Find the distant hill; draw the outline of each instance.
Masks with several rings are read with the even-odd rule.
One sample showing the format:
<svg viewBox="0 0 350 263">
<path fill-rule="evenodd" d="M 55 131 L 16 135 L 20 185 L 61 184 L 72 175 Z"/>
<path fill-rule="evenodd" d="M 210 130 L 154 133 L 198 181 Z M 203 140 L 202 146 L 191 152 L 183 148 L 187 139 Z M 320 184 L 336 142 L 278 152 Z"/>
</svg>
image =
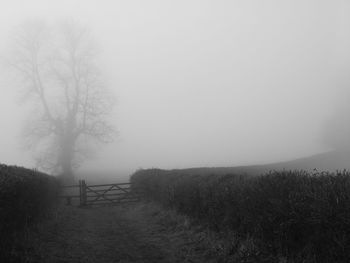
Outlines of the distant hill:
<svg viewBox="0 0 350 263">
<path fill-rule="evenodd" d="M 350 170 L 350 151 L 331 151 L 323 153 L 304 158 L 297 159 L 292 161 L 275 164 L 276 169 L 284 169 L 282 168 L 291 169 L 298 169 L 311 170 L 316 169 L 319 171 L 330 171 L 343 170 L 345 169 Z"/>
<path fill-rule="evenodd" d="M 185 172 L 187 174 L 240 174 L 259 175 L 267 173 L 274 170 L 305 170 L 312 171 L 316 168 L 319 172 L 324 171 L 334 172 L 337 170 L 341 170 L 346 169 L 350 171 L 350 151 L 330 151 L 323 153 L 314 155 L 309 157 L 301 158 L 290 161 L 267 164 L 259 165 L 228 167 L 205 167 L 181 169 L 173 169 L 173 171 Z M 79 179 L 85 179 L 89 184 L 125 182 L 129 181 L 130 172 L 120 171 L 85 171 L 75 175 Z"/>
<path fill-rule="evenodd" d="M 350 170 L 350 151 L 331 151 L 323 153 L 314 155 L 309 157 L 301 158 L 290 161 L 275 163 L 260 165 L 243 166 L 231 167 L 215 167 L 209 168 L 205 167 L 201 168 L 197 168 L 179 169 L 179 171 L 188 173 L 193 174 L 227 174 L 231 173 L 238 174 L 243 174 L 258 175 L 270 172 L 269 171 L 286 169 L 287 170 L 306 170 L 311 171 L 316 169 L 320 172 L 325 171 L 335 172 L 337 170 L 343 170 L 345 169 Z"/>
</svg>

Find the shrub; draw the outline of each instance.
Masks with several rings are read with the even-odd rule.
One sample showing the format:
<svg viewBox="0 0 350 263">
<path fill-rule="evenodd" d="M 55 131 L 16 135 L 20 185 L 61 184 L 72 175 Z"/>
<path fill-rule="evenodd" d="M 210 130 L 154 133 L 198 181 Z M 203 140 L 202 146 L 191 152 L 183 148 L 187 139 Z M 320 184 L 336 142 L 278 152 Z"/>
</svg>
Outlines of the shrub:
<svg viewBox="0 0 350 263">
<path fill-rule="evenodd" d="M 159 202 L 166 206 L 171 207 L 219 231 L 233 230 L 242 237 L 252 236 L 262 241 L 271 252 L 285 255 L 290 257 L 315 258 L 315 262 L 350 262 L 350 174 L 346 172 L 313 174 L 302 171 L 290 171 L 274 172 L 261 176 L 219 175 L 193 175 L 177 171 L 168 171 L 154 169 L 137 171 L 131 178 L 133 185 L 145 193 L 146 198 Z"/>
<path fill-rule="evenodd" d="M 57 201 L 59 187 L 59 183 L 55 178 L 42 173 L 20 167 L 0 165 L 0 257 L 2 260 L 7 259 L 13 247 L 16 236 L 20 236 L 24 232 L 26 228 L 34 224 L 47 215 L 50 209 Z"/>
</svg>

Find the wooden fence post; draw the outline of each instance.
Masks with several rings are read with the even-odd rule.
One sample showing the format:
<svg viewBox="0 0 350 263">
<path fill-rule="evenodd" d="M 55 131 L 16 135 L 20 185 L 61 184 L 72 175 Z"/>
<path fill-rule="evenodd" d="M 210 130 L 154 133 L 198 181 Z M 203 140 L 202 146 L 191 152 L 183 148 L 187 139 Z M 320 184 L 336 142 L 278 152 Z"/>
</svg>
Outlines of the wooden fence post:
<svg viewBox="0 0 350 263">
<path fill-rule="evenodd" d="M 79 180 L 79 203 L 81 207 L 82 205 L 82 180 Z"/>
<path fill-rule="evenodd" d="M 85 180 L 79 180 L 79 190 L 80 202 L 80 206 L 86 206 L 87 197 L 86 194 L 86 185 Z"/>
<path fill-rule="evenodd" d="M 82 180 L 82 185 L 81 183 L 82 189 L 81 193 L 82 203 L 81 205 L 83 206 L 86 206 L 87 197 L 86 194 L 86 185 L 85 180 Z"/>
<path fill-rule="evenodd" d="M 66 198 L 66 205 L 71 206 L 72 202 L 71 203 L 71 198 L 72 197 L 68 196 Z"/>
</svg>

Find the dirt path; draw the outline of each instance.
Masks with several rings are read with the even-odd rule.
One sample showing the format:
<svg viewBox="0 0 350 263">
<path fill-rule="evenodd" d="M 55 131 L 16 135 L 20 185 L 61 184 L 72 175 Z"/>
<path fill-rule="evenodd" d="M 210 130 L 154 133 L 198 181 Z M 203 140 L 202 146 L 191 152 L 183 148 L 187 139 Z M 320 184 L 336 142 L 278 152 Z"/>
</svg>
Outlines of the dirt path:
<svg viewBox="0 0 350 263">
<path fill-rule="evenodd" d="M 109 263 L 119 262 L 121 263 L 138 262 L 142 263 L 173 262 L 210 262 L 203 258 L 204 252 L 197 245 L 195 240 L 191 240 L 189 236 L 166 230 L 159 222 L 153 222 L 151 217 L 147 216 L 142 210 L 129 207 L 111 207 L 87 209 L 71 208 L 65 208 L 57 220 L 49 226 L 45 226 L 40 232 L 36 239 L 35 245 L 36 255 L 35 262 L 70 262 L 74 263 L 79 262 L 90 263 L 88 262 Z M 190 253 L 190 247 L 195 247 L 195 253 Z"/>
</svg>

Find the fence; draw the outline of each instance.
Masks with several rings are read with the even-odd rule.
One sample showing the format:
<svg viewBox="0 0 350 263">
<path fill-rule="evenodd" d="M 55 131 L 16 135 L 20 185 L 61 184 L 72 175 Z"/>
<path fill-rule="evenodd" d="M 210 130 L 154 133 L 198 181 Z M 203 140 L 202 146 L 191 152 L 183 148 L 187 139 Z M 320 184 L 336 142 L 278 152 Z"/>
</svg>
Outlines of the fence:
<svg viewBox="0 0 350 263">
<path fill-rule="evenodd" d="M 67 205 L 91 206 L 100 205 L 115 205 L 123 203 L 140 201 L 141 194 L 137 191 L 131 187 L 131 183 L 102 184 L 96 185 L 87 185 L 85 180 L 80 180 L 78 185 L 73 185 L 63 186 L 62 189 L 63 194 L 60 196 L 65 199 Z"/>
</svg>

